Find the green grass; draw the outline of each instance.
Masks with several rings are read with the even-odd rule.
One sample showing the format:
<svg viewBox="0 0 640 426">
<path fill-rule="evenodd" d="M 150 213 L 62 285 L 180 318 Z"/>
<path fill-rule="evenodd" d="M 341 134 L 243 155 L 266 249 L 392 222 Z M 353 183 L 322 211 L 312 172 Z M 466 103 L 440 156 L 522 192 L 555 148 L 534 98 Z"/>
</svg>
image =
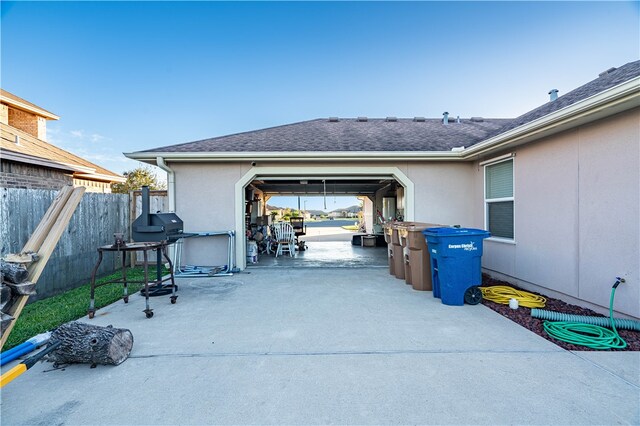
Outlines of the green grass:
<svg viewBox="0 0 640 426">
<path fill-rule="evenodd" d="M 89 307 L 90 295 L 90 282 L 80 287 L 65 292 L 59 295 L 36 301 L 25 306 L 6 342 L 2 349 L 5 351 L 21 343 L 37 334 L 48 331 L 65 323 L 85 316 Z M 121 299 L 123 294 L 123 284 L 110 284 L 95 289 L 95 308 L 99 309 Z M 134 281 L 143 281 L 143 267 L 127 269 L 127 279 Z M 123 277 L 120 270 L 110 275 L 97 280 L 97 283 L 102 283 Z M 129 284 L 128 287 L 130 296 L 142 288 L 144 284 Z M 149 276 L 152 281 L 156 277 L 156 268 L 152 265 L 149 269 Z M 168 273 L 168 269 L 164 268 L 163 275 Z"/>
</svg>

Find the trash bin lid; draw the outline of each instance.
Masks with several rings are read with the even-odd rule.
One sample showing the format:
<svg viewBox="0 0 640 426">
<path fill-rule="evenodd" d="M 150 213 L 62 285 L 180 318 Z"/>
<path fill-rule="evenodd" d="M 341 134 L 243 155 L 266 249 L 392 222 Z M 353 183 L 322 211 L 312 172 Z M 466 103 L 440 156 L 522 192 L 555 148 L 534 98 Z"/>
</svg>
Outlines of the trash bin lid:
<svg viewBox="0 0 640 426">
<path fill-rule="evenodd" d="M 428 228 L 421 232 L 426 236 L 438 237 L 455 236 L 481 236 L 486 238 L 490 236 L 489 232 L 481 229 L 469 228 L 439 227 L 441 228 L 431 227 L 433 228 Z"/>
<path fill-rule="evenodd" d="M 407 226 L 407 230 L 411 232 L 421 232 L 429 228 L 433 228 L 446 227 L 446 225 L 442 225 L 433 223 L 429 223 L 413 222 L 415 223 L 411 223 L 411 225 Z"/>
</svg>

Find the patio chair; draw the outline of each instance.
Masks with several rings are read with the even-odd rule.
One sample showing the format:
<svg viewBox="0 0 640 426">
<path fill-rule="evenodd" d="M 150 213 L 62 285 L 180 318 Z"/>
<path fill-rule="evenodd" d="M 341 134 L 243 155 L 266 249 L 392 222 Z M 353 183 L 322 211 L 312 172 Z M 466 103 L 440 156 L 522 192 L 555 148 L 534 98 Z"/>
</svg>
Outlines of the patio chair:
<svg viewBox="0 0 640 426">
<path fill-rule="evenodd" d="M 274 224 L 274 228 L 277 247 L 275 255 L 276 259 L 280 255 L 285 251 L 287 251 L 291 257 L 295 257 L 295 236 L 293 228 L 290 223 L 283 222 L 279 222 Z"/>
<path fill-rule="evenodd" d="M 291 217 L 290 222 L 293 228 L 295 236 L 295 244 L 300 251 L 305 251 L 307 247 L 304 241 L 299 238 L 301 236 L 306 235 L 306 227 L 304 224 L 304 217 Z"/>
</svg>

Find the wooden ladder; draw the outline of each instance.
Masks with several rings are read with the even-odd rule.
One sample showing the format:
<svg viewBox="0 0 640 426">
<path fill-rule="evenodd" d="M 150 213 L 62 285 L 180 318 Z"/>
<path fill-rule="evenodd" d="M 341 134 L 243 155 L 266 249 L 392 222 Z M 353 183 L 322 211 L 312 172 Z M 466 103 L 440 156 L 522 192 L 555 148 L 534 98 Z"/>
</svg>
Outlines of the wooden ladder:
<svg viewBox="0 0 640 426">
<path fill-rule="evenodd" d="M 27 282 L 36 284 L 57 244 L 82 198 L 85 191 L 84 187 L 65 186 L 58 193 L 37 227 L 19 254 L 10 254 L 4 257 L 3 262 L 24 264 L 28 271 Z M 30 294 L 18 294 L 12 293 L 12 298 L 7 306 L 10 306 L 5 313 L 14 318 L 2 334 L 0 341 L 0 350 L 3 347 L 26 303 L 29 298 Z"/>
</svg>

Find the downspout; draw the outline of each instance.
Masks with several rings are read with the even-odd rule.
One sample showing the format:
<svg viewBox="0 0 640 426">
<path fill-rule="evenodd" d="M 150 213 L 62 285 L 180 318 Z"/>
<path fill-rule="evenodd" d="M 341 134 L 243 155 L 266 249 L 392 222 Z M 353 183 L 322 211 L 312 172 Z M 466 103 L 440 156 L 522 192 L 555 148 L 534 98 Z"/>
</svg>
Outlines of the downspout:
<svg viewBox="0 0 640 426">
<path fill-rule="evenodd" d="M 170 168 L 168 166 L 164 160 L 165 158 L 157 156 L 156 159 L 157 166 L 163 170 L 167 172 L 167 185 L 169 204 L 169 212 L 175 212 L 175 175 L 174 171 Z"/>
</svg>

